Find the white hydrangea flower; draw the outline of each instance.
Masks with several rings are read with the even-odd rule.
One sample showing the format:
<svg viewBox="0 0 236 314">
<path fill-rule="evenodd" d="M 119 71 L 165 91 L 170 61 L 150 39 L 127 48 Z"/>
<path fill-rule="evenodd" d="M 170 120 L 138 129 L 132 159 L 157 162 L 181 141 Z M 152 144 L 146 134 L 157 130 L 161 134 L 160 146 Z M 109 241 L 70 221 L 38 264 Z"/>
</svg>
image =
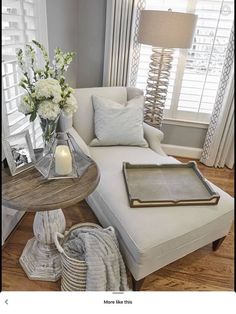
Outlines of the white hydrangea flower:
<svg viewBox="0 0 236 314">
<path fill-rule="evenodd" d="M 71 116 L 75 111 L 76 113 L 77 107 L 77 102 L 75 97 L 72 94 L 67 98 L 66 103 L 63 107 L 63 111 L 66 116 Z"/>
<path fill-rule="evenodd" d="M 58 81 L 52 78 L 48 78 L 46 79 L 42 79 L 38 81 L 35 85 L 35 89 L 36 97 L 39 99 L 43 97 L 44 97 L 48 98 L 53 97 L 52 102 L 57 103 L 59 103 L 61 100 L 61 87 Z"/>
<path fill-rule="evenodd" d="M 26 115 L 27 114 L 31 113 L 32 111 L 33 113 L 34 108 L 34 104 L 30 96 L 29 95 L 26 95 L 22 96 L 21 100 L 18 106 L 18 111 Z"/>
<path fill-rule="evenodd" d="M 46 100 L 42 102 L 41 102 L 38 108 L 38 112 L 39 116 L 45 119 L 54 120 L 55 120 L 60 113 L 61 111 L 59 105 L 55 103 L 50 100 Z"/>
</svg>

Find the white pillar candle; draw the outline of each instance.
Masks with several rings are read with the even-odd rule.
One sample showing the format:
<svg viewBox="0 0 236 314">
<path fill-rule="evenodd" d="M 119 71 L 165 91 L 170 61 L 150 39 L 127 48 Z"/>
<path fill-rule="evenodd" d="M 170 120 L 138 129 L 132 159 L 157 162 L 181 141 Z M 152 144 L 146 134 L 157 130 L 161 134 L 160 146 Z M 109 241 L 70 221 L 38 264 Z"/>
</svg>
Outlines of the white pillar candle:
<svg viewBox="0 0 236 314">
<path fill-rule="evenodd" d="M 66 145 L 59 145 L 56 147 L 55 154 L 55 172 L 59 175 L 67 175 L 72 172 L 72 157 L 68 146 Z"/>
</svg>

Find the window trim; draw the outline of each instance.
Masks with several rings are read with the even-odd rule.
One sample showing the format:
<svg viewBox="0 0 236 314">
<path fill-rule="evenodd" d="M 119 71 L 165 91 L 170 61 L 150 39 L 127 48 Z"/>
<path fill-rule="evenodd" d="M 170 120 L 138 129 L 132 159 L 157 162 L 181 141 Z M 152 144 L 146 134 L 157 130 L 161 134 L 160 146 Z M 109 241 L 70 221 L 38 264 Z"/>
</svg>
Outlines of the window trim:
<svg viewBox="0 0 236 314">
<path fill-rule="evenodd" d="M 175 125 L 180 126 L 191 127 L 203 129 L 208 129 L 209 123 L 210 122 L 204 122 L 192 120 L 186 120 L 174 118 L 164 118 L 163 120 L 163 124 L 166 125 Z"/>
</svg>

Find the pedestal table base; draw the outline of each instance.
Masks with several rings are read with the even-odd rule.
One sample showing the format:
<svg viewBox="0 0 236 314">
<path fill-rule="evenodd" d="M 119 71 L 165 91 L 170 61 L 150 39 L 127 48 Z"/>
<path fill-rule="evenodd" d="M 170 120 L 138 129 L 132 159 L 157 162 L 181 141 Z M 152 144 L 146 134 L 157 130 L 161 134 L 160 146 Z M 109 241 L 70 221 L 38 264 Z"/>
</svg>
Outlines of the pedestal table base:
<svg viewBox="0 0 236 314">
<path fill-rule="evenodd" d="M 37 212 L 35 216 L 33 227 L 35 237 L 29 240 L 26 245 L 20 258 L 20 263 L 30 280 L 56 281 L 60 278 L 61 274 L 61 267 L 60 256 L 54 244 L 54 235 L 56 231 L 57 231 L 63 234 L 65 230 L 65 218 L 63 213 L 61 209 L 56 210 Z"/>
</svg>

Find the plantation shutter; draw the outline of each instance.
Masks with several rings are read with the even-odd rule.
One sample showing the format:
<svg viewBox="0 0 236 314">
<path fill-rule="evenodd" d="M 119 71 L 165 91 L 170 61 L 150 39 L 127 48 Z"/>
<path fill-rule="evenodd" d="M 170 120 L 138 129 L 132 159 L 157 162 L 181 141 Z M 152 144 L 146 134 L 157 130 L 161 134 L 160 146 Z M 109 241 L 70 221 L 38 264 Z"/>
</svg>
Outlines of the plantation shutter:
<svg viewBox="0 0 236 314">
<path fill-rule="evenodd" d="M 16 59 L 16 50 L 19 48 L 24 49 L 26 43 L 30 43 L 32 39 L 41 40 L 45 35 L 45 29 L 40 22 L 43 18 L 45 24 L 45 11 L 42 6 L 44 2 L 43 0 L 3 0 L 2 3 L 2 119 L 3 135 L 4 137 L 21 132 L 27 129 L 29 130 L 34 148 L 39 147 L 42 143 L 41 129 L 38 120 L 32 123 L 29 122 L 29 117 L 25 117 L 22 113 L 18 112 L 17 107 L 23 94 L 23 89 L 18 86 L 20 75 Z M 44 32 L 43 36 L 40 35 Z"/>
<path fill-rule="evenodd" d="M 185 50 L 174 49 L 174 58 L 170 78 L 167 98 L 165 106 L 165 117 L 169 118 L 195 121 L 208 122 L 212 113 L 224 60 L 234 16 L 234 2 L 222 0 L 195 0 L 171 1 L 161 1 L 147 0 L 146 5 L 146 9 L 168 10 L 171 7 L 173 11 L 190 12 L 198 15 L 198 19 L 191 49 Z M 151 47 L 147 46 L 142 46 L 141 51 L 139 68 L 137 82 L 137 87 L 145 89 L 151 51 Z"/>
</svg>

